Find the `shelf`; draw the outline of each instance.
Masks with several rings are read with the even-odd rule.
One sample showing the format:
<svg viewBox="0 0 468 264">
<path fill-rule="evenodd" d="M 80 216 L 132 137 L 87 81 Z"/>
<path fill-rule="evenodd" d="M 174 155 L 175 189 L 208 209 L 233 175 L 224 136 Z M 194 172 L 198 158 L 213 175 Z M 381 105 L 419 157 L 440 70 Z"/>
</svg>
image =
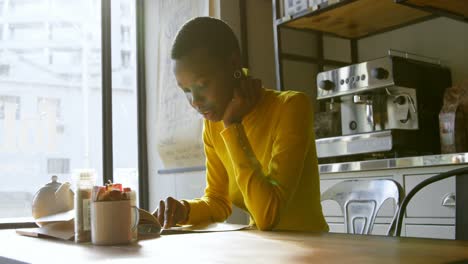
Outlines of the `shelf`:
<svg viewBox="0 0 468 264">
<path fill-rule="evenodd" d="M 463 21 L 468 22 L 468 0 L 397 0 L 397 2 L 405 5 L 420 9 L 421 10 L 427 11 L 435 13 L 439 15 L 446 16 Z"/>
<path fill-rule="evenodd" d="M 350 39 L 357 39 L 405 25 L 417 22 L 435 17 L 431 13 L 396 3 L 392 0 L 343 0 L 337 3 L 327 6 L 314 11 L 310 10 L 293 17 L 287 21 L 277 21 L 277 25 L 301 29 L 309 29 L 328 33 Z"/>
</svg>

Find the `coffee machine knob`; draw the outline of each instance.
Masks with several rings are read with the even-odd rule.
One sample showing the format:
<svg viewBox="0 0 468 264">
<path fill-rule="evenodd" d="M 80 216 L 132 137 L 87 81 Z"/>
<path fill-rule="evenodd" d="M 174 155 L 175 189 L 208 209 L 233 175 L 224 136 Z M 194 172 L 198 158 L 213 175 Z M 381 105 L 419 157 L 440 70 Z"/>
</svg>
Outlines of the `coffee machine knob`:
<svg viewBox="0 0 468 264">
<path fill-rule="evenodd" d="M 396 97 L 393 102 L 396 104 L 401 105 L 407 104 L 406 103 L 406 97 L 402 95 L 400 95 Z"/>
<path fill-rule="evenodd" d="M 319 82 L 319 88 L 320 88 L 327 91 L 332 90 L 335 86 L 335 85 L 332 81 L 328 80 L 323 80 Z"/>
<path fill-rule="evenodd" d="M 386 79 L 388 76 L 388 71 L 386 69 L 379 67 L 377 68 L 373 68 L 371 71 L 371 76 L 376 79 Z"/>
</svg>

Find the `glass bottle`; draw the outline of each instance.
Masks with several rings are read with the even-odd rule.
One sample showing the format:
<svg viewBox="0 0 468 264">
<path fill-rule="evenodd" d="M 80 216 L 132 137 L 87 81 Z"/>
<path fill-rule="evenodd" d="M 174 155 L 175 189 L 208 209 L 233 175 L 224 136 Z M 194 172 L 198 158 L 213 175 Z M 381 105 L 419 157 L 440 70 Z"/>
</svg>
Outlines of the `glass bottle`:
<svg viewBox="0 0 468 264">
<path fill-rule="evenodd" d="M 80 170 L 75 174 L 76 180 L 76 184 L 74 204 L 75 212 L 75 224 L 74 228 L 75 234 L 75 242 L 79 243 L 83 242 L 87 242 L 91 241 L 91 237 L 90 206 L 92 191 L 93 187 L 95 183 L 95 175 L 94 171 L 90 170 Z"/>
</svg>

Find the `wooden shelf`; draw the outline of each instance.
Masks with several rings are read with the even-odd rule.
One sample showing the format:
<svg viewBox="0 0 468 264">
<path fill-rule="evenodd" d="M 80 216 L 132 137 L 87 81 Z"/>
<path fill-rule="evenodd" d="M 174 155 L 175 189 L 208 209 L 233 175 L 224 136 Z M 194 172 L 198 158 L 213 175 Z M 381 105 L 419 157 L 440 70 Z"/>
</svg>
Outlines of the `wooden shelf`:
<svg viewBox="0 0 468 264">
<path fill-rule="evenodd" d="M 433 17 L 432 13 L 395 3 L 394 0 L 343 0 L 335 4 L 313 11 L 308 11 L 297 16 L 292 17 L 292 19 L 284 22 L 279 21 L 278 25 L 294 28 L 303 29 L 309 29 L 328 33 L 342 37 L 352 39 L 356 39 L 397 28 L 398 27 L 431 18 Z M 452 0 L 454 3 L 458 0 Z"/>
<path fill-rule="evenodd" d="M 426 11 L 432 12 L 441 15 L 446 16 L 467 22 L 468 22 L 468 0 L 397 0 L 397 2 L 406 5 Z"/>
</svg>

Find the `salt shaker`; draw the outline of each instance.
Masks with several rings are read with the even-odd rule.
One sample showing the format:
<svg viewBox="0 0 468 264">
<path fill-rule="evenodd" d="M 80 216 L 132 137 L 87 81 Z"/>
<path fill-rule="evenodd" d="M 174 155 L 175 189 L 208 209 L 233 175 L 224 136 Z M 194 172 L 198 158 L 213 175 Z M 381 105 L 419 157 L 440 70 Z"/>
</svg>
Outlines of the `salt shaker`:
<svg viewBox="0 0 468 264">
<path fill-rule="evenodd" d="M 87 242 L 91 241 L 90 208 L 91 197 L 92 193 L 92 189 L 95 183 L 95 175 L 94 171 L 90 170 L 81 170 L 76 173 L 75 172 L 76 186 L 74 203 L 75 213 L 75 224 L 74 228 L 75 234 L 75 242 L 79 243 L 83 242 Z"/>
</svg>

